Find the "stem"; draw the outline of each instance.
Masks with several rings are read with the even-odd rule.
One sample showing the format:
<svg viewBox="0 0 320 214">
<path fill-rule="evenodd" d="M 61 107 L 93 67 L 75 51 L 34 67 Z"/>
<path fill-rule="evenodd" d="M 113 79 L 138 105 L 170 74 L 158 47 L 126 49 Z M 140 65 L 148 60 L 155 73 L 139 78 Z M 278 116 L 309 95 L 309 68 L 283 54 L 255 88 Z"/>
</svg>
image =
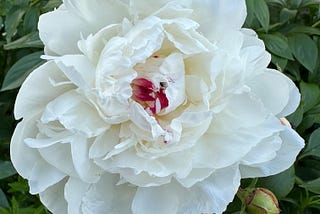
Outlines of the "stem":
<svg viewBox="0 0 320 214">
<path fill-rule="evenodd" d="M 320 20 L 319 20 L 310 27 L 314 27 L 313 28 L 319 25 L 320 24 Z"/>
<path fill-rule="evenodd" d="M 255 188 L 256 185 L 258 181 L 258 178 L 254 178 L 251 182 L 249 186 L 247 187 L 251 188 Z"/>
</svg>

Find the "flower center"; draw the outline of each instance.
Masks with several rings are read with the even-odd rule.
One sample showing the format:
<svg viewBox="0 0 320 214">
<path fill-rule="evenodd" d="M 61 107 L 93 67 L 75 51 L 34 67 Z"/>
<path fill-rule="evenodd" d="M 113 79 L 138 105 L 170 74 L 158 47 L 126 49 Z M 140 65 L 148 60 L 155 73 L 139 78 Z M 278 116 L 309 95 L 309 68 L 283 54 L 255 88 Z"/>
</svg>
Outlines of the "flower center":
<svg viewBox="0 0 320 214">
<path fill-rule="evenodd" d="M 157 87 L 149 80 L 145 78 L 139 77 L 135 79 L 134 79 L 131 84 L 132 90 L 132 99 L 141 104 L 144 108 L 150 115 L 154 115 L 159 113 L 164 108 L 168 107 L 169 103 L 168 99 L 165 93 L 165 90 L 167 86 L 167 82 L 161 82 L 159 83 L 160 87 Z"/>
</svg>

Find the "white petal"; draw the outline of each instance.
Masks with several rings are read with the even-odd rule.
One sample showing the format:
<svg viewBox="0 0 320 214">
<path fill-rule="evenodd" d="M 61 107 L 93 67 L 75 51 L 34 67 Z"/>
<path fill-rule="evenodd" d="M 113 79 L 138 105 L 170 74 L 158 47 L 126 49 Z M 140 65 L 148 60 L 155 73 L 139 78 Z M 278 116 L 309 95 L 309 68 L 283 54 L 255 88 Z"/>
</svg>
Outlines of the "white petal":
<svg viewBox="0 0 320 214">
<path fill-rule="evenodd" d="M 81 202 L 83 197 L 88 190 L 90 186 L 90 184 L 86 183 L 79 179 L 70 177 L 67 182 L 65 186 L 64 192 L 64 196 L 66 200 L 68 203 L 68 214 L 82 214 L 81 210 Z"/>
<path fill-rule="evenodd" d="M 167 3 L 171 1 L 172 0 L 160 0 L 152 2 L 147 0 L 132 0 L 130 1 L 131 5 L 130 5 L 132 8 L 134 13 L 136 13 L 136 15 L 140 16 L 141 19 L 146 16 L 150 15 L 158 10 L 162 7 Z"/>
<path fill-rule="evenodd" d="M 19 119 L 23 117 L 28 117 L 28 115 L 33 115 L 38 112 L 42 111 L 47 104 L 49 102 L 59 95 L 72 88 L 70 85 L 64 85 L 57 87 L 53 86 L 51 80 L 58 81 L 67 81 L 66 77 L 63 74 L 55 64 L 54 62 L 48 62 L 38 68 L 31 73 L 22 85 L 19 92 L 17 96 L 14 110 L 15 118 Z"/>
<path fill-rule="evenodd" d="M 25 144 L 23 140 L 27 137 L 34 137 L 37 133 L 37 128 L 35 124 L 35 120 L 39 118 L 32 118 L 31 120 L 29 119 L 23 119 L 16 127 L 11 140 L 10 148 L 10 152 L 11 160 L 15 168 L 20 175 L 25 178 L 29 178 L 31 175 L 31 170 L 33 165 L 39 161 L 43 161 L 41 157 L 35 149 L 32 149 Z"/>
<path fill-rule="evenodd" d="M 96 0 L 88 2 L 83 0 L 79 1 L 71 0 L 66 0 L 63 6 L 52 12 L 44 14 L 40 17 L 39 24 L 40 37 L 46 47 L 47 54 L 56 54 L 60 55 L 73 54 L 78 54 L 80 51 L 77 46 L 77 42 L 81 39 L 81 36 L 86 37 L 91 33 L 95 33 L 100 29 L 110 24 L 119 23 L 123 20 L 122 19 L 129 16 L 128 13 L 127 6 L 119 1 L 112 1 Z"/>
<path fill-rule="evenodd" d="M 170 112 L 174 110 L 180 106 L 184 101 L 185 103 L 185 89 L 184 64 L 182 56 L 179 54 L 172 54 L 166 58 L 163 62 L 159 69 L 160 69 L 160 73 L 163 74 L 168 81 L 168 86 L 165 91 L 165 93 L 169 101 L 169 107 L 165 108 L 162 114 L 165 114 Z"/>
<path fill-rule="evenodd" d="M 188 189 L 181 186 L 177 183 L 173 181 L 169 184 L 157 187 L 142 187 L 138 189 L 132 204 L 132 211 L 134 214 L 139 213 L 139 214 L 150 213 L 151 209 L 153 213 L 160 214 L 173 214 L 177 213 L 181 214 L 186 213 L 194 214 L 205 213 L 221 213 L 225 210 L 227 206 L 232 200 L 240 184 L 240 175 L 236 165 L 225 169 L 218 170 L 211 175 L 210 177 Z"/>
<path fill-rule="evenodd" d="M 190 25 L 195 25 L 195 23 L 190 21 L 189 19 L 183 20 L 185 19 L 179 19 L 179 21 L 175 21 L 167 23 L 165 23 L 164 28 L 167 37 L 169 41 L 171 41 L 178 50 L 187 55 L 189 55 L 198 54 L 203 52 L 207 52 L 214 47 L 207 39 L 195 30 L 198 26 L 196 26 L 191 29 L 190 30 Z"/>
<path fill-rule="evenodd" d="M 210 177 L 205 180 L 194 185 L 190 190 L 193 200 L 190 200 L 188 204 L 187 201 L 182 208 L 180 213 L 185 213 L 189 211 L 195 214 L 200 212 L 209 213 L 221 213 L 226 210 L 227 206 L 233 199 L 240 185 L 240 174 L 237 165 L 222 169 L 216 170 Z"/>
<path fill-rule="evenodd" d="M 232 96 L 225 102 L 225 106 L 222 112 L 216 115 L 215 121 L 213 121 L 211 128 L 211 132 L 217 131 L 218 133 L 224 130 L 237 130 L 242 127 L 253 127 L 263 122 L 268 117 L 268 112 L 264 108 L 263 103 L 254 94 L 248 93 L 243 93 L 241 94 Z"/>
<path fill-rule="evenodd" d="M 297 156 L 300 151 L 304 146 L 304 141 L 295 131 L 288 127 L 280 134 L 282 141 L 281 148 L 277 152 L 276 157 L 270 161 L 258 164 L 253 164 L 252 166 L 248 165 L 240 165 L 241 175 L 243 178 L 254 177 L 259 177 L 268 176 L 279 173 L 285 170 L 291 166 L 294 162 Z"/>
<path fill-rule="evenodd" d="M 100 55 L 104 47 L 106 41 L 107 41 L 116 36 L 120 33 L 120 24 L 112 24 L 114 25 L 109 25 L 103 28 L 95 34 L 94 35 L 90 35 L 86 38 L 81 40 L 78 42 L 78 46 L 82 53 L 89 58 L 92 63 L 93 61 L 94 65 L 96 65 L 98 61 Z"/>
<path fill-rule="evenodd" d="M 75 169 L 82 180 L 89 183 L 96 182 L 97 182 L 103 173 L 101 168 L 100 168 L 89 159 L 89 148 L 90 146 L 86 139 L 83 138 L 83 136 L 75 136 L 72 142 L 71 143 L 71 153 L 74 166 Z"/>
<path fill-rule="evenodd" d="M 112 174 L 105 174 L 97 183 L 90 185 L 90 186 L 86 192 L 81 200 L 81 208 L 82 212 L 86 214 L 90 214 L 109 213 L 110 211 L 110 207 L 112 206 L 114 189 L 115 189 L 118 175 Z"/>
<path fill-rule="evenodd" d="M 192 3 L 192 7 L 194 10 L 194 18 L 200 25 L 199 30 L 208 38 L 212 40 L 218 40 L 222 38 L 227 32 L 228 34 L 228 29 L 233 30 L 239 30 L 244 23 L 246 16 L 246 7 L 245 0 L 236 0 L 238 1 L 230 0 L 193 0 Z"/>
<path fill-rule="evenodd" d="M 182 196 L 182 189 L 179 185 L 176 189 L 174 184 L 168 184 L 170 185 L 165 185 L 157 187 L 142 187 L 138 188 L 132 203 L 132 210 L 133 214 L 149 214 L 151 210 L 153 214 L 173 214 L 178 213 L 179 205 L 179 200 L 180 202 L 179 196 Z"/>
<path fill-rule="evenodd" d="M 262 140 L 261 142 L 251 149 L 249 153 L 241 160 L 241 164 L 246 165 L 253 165 L 269 161 L 275 158 L 276 156 L 276 152 L 280 149 L 282 141 L 278 134 L 275 134 L 275 135 Z"/>
<path fill-rule="evenodd" d="M 66 201 L 64 198 L 64 188 L 66 181 L 66 179 L 63 179 L 58 183 L 54 185 L 51 186 L 44 191 L 39 194 L 41 202 L 53 213 L 66 214 L 67 214 L 67 212 L 68 206 Z"/>
<path fill-rule="evenodd" d="M 281 74 L 286 81 L 289 87 L 289 100 L 284 109 L 277 115 L 279 118 L 287 116 L 294 112 L 296 110 L 300 103 L 300 100 L 301 96 L 298 89 L 292 80 L 288 78 L 288 77 L 281 73 Z"/>
<path fill-rule="evenodd" d="M 266 68 L 269 64 L 271 60 L 271 55 L 265 50 L 265 46 L 263 41 L 259 39 L 257 33 L 250 29 L 246 29 L 244 28 L 240 30 L 243 34 L 243 42 L 241 50 L 241 54 L 240 52 L 242 58 L 247 61 L 246 66 L 247 66 L 246 73 L 248 77 L 252 76 L 253 75 L 259 70 Z"/>
<path fill-rule="evenodd" d="M 111 126 L 109 130 L 108 130 L 102 135 L 98 136 L 95 140 L 93 144 L 90 148 L 89 153 L 89 158 L 92 159 L 96 158 L 100 158 L 105 155 L 112 150 L 112 148 L 118 144 L 120 140 L 119 131 L 120 133 L 119 126 L 114 125 L 112 126 Z"/>
<path fill-rule="evenodd" d="M 260 98 L 266 108 L 270 111 L 275 115 L 277 115 L 280 113 L 288 106 L 288 111 L 290 112 L 293 108 L 297 106 L 299 99 L 298 93 L 292 85 L 291 80 L 287 80 L 289 78 L 282 74 L 278 71 L 268 69 L 259 75 L 255 76 L 248 84 L 252 91 L 254 93 Z M 291 92 L 294 96 L 292 100 L 289 105 L 288 105 L 290 98 Z"/>
<path fill-rule="evenodd" d="M 128 185 L 127 184 L 119 185 L 116 184 L 119 176 L 114 174 L 106 173 L 97 183 L 91 184 L 87 184 L 79 179 L 70 178 L 65 188 L 65 197 L 68 202 L 69 214 L 97 214 L 104 213 L 125 214 L 130 213 L 130 207 L 136 188 Z"/>
<path fill-rule="evenodd" d="M 56 168 L 44 161 L 36 149 L 32 149 L 25 144 L 23 140 L 28 137 L 33 137 L 36 135 L 37 131 L 35 124 L 37 117 L 28 120 L 24 119 L 24 120 L 18 124 L 13 135 L 11 143 L 10 153 L 12 162 L 18 173 L 25 178 L 29 180 L 30 191 L 33 195 L 43 191 L 47 188 L 63 179 L 66 175 L 60 171 Z"/>
<path fill-rule="evenodd" d="M 43 159 L 47 161 L 50 164 L 66 174 L 70 176 L 77 176 L 77 174 L 74 168 L 72 159 L 71 154 L 71 147 L 69 143 L 65 144 L 64 144 L 59 143 L 52 146 L 45 148 L 39 149 L 39 151 Z"/>
<path fill-rule="evenodd" d="M 30 191 L 33 195 L 43 191 L 50 186 L 58 182 L 66 175 L 54 167 L 50 165 L 44 161 L 36 150 L 28 147 L 24 144 L 23 139 L 29 136 L 33 136 L 37 131 L 34 125 L 35 121 L 24 120 L 18 124 L 13 135 L 11 143 L 10 153 L 12 162 L 18 173 L 25 178 L 29 179 Z"/>
<path fill-rule="evenodd" d="M 41 118 L 41 122 L 46 123 L 57 120 L 68 130 L 75 133 L 80 133 L 88 137 L 98 136 L 110 126 L 104 122 L 94 108 L 87 103 L 81 95 L 76 92 L 77 91 L 72 90 L 58 97 L 48 104 Z"/>
<path fill-rule="evenodd" d="M 91 28 L 86 24 L 85 20 L 74 15 L 67 11 L 63 5 L 60 8 L 54 11 L 41 15 L 39 21 L 38 25 L 39 31 L 39 35 L 41 39 L 45 45 L 45 50 L 46 54 L 51 55 L 57 55 L 74 54 L 81 53 L 77 46 L 77 41 L 81 39 L 81 35 L 89 35 Z"/>
<path fill-rule="evenodd" d="M 198 167 L 219 168 L 228 166 L 233 164 L 241 160 L 248 152 L 265 138 L 271 136 L 275 133 L 283 130 L 284 126 L 281 125 L 278 120 L 271 116 L 261 123 L 255 126 L 238 129 L 229 131 L 224 134 L 219 132 L 219 128 L 217 131 L 211 130 L 205 134 L 203 136 L 193 148 L 194 152 L 194 164 L 197 164 Z"/>
<path fill-rule="evenodd" d="M 67 141 L 67 142 L 69 141 L 69 137 L 70 133 L 66 133 L 65 136 L 56 136 L 52 138 L 26 138 L 24 141 L 29 147 L 34 148 L 43 148 L 51 146 L 57 143 L 62 143 Z"/>
<path fill-rule="evenodd" d="M 193 186 L 195 184 L 202 181 L 207 178 L 213 173 L 214 169 L 204 168 L 193 168 L 189 175 L 188 174 L 185 178 L 177 179 L 180 184 L 187 188 L 189 188 Z"/>
<path fill-rule="evenodd" d="M 192 75 L 186 75 L 185 77 L 186 85 L 189 86 L 185 88 L 187 96 L 188 101 L 189 101 L 193 103 L 197 103 L 201 101 L 202 101 L 207 104 L 208 104 L 208 88 L 204 80 L 199 77 L 200 76 Z"/>
<path fill-rule="evenodd" d="M 171 178 L 172 169 L 170 169 L 170 165 L 168 170 L 164 166 L 160 161 L 154 160 L 148 160 L 138 157 L 134 149 L 128 149 L 128 150 L 119 154 L 115 156 L 111 159 L 105 160 L 96 160 L 97 164 L 104 169 L 113 173 L 119 173 L 125 182 L 129 182 L 132 184 L 139 186 L 158 186 L 169 182 Z M 173 163 L 172 168 L 177 167 L 177 163 Z M 185 167 L 185 162 L 181 164 Z"/>
<path fill-rule="evenodd" d="M 118 0 L 114 1 L 115 0 L 93 0 L 89 1 L 83 0 L 64 0 L 64 4 L 69 11 L 75 14 L 80 18 L 85 19 L 89 26 L 94 26 L 94 29 L 98 29 L 108 25 L 121 22 L 125 17 L 129 18 L 128 11 L 128 5 L 125 4 Z"/>
<path fill-rule="evenodd" d="M 95 81 L 95 69 L 91 63 L 86 56 L 80 55 L 66 55 L 55 59 L 55 61 L 57 65 L 64 73 L 70 80 L 70 81 L 76 85 L 80 88 L 88 91 L 89 89 L 94 87 Z"/>
<path fill-rule="evenodd" d="M 57 183 L 63 179 L 67 175 L 65 174 L 54 167 L 50 165 L 44 161 L 38 161 L 38 162 L 34 164 L 31 170 L 30 177 L 27 179 L 29 180 L 30 192 L 32 194 L 37 194 L 43 191 L 49 187 Z"/>
</svg>

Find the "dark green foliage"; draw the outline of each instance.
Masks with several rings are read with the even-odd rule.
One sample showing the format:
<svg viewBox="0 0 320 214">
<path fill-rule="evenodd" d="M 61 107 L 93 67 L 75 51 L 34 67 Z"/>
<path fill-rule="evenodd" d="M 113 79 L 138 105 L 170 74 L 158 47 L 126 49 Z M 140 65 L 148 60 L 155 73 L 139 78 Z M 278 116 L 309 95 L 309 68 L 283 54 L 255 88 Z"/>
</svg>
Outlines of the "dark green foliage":
<svg viewBox="0 0 320 214">
<path fill-rule="evenodd" d="M 300 105 L 296 112 L 288 117 L 292 125 L 306 141 L 306 146 L 299 156 L 294 166 L 284 172 L 277 175 L 259 179 L 256 186 L 268 188 L 273 191 L 280 201 L 282 213 L 287 214 L 320 213 L 320 67 L 320 17 L 319 8 L 320 0 L 247 0 L 248 15 L 245 26 L 254 29 L 265 43 L 267 49 L 272 55 L 272 62 L 269 67 L 276 68 L 290 77 L 300 89 L 302 96 Z M 12 166 L 9 155 L 10 140 L 16 123 L 13 116 L 13 110 L 14 102 L 18 89 L 28 74 L 44 62 L 39 58 L 43 50 L 43 45 L 39 38 L 37 30 L 37 22 L 40 14 L 51 10 L 61 4 L 61 0 L 0 0 L 0 119 L 0 214 L 38 214 L 49 213 L 41 204 L 38 197 L 29 195 L 27 181 L 18 176 Z M 240 213 L 241 207 L 241 201 L 236 197 L 225 213 Z M 242 181 L 242 187 L 246 187 L 251 183 L 250 179 Z"/>
</svg>

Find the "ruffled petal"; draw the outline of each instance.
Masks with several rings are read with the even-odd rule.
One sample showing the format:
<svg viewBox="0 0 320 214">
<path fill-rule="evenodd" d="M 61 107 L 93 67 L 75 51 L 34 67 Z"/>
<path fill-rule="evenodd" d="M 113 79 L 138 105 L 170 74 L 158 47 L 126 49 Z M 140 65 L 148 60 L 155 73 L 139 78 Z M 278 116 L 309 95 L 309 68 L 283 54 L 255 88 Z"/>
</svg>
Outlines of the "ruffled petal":
<svg viewBox="0 0 320 214">
<path fill-rule="evenodd" d="M 89 214 L 109 213 L 112 205 L 113 199 L 113 193 L 115 188 L 116 178 L 118 176 L 112 175 L 106 176 L 106 175 L 102 177 L 100 181 L 95 184 L 91 185 L 90 186 L 83 196 L 81 200 L 81 207 L 82 213 Z"/>
<path fill-rule="evenodd" d="M 73 90 L 68 92 L 61 95 L 48 104 L 41 118 L 41 123 L 47 123 L 58 120 L 62 124 L 64 128 L 74 133 L 78 133 L 88 137 L 96 136 L 104 132 L 109 126 L 109 125 L 104 122 L 94 108 L 84 101 L 80 94 Z M 79 117 L 79 115 L 84 115 L 84 117 Z"/>
<path fill-rule="evenodd" d="M 67 175 L 57 169 L 46 162 L 42 160 L 35 163 L 31 169 L 30 176 L 29 178 L 28 176 L 28 181 L 30 189 L 30 193 L 33 194 L 37 194 L 44 191 L 44 190 L 53 185 L 57 183 L 67 176 Z"/>
<path fill-rule="evenodd" d="M 80 178 L 85 182 L 92 183 L 97 182 L 103 173 L 103 170 L 95 164 L 94 163 L 93 161 L 89 159 L 89 148 L 90 146 L 88 141 L 81 136 L 75 136 L 71 143 L 71 153 L 74 167 Z"/>
<path fill-rule="evenodd" d="M 95 69 L 93 65 L 91 63 L 86 56 L 80 55 L 66 55 L 55 59 L 56 64 L 72 83 L 87 92 L 92 88 L 94 88 L 95 80 Z"/>
<path fill-rule="evenodd" d="M 86 36 L 90 34 L 91 29 L 82 18 L 75 16 L 68 11 L 64 6 L 60 6 L 57 10 L 41 15 L 39 19 L 38 27 L 39 31 L 39 35 L 41 39 L 45 45 L 45 53 L 49 55 L 55 55 L 76 54 L 81 53 L 77 46 L 77 43 L 80 39 L 82 35 Z"/>
<path fill-rule="evenodd" d="M 169 184 L 158 187 L 142 187 L 138 189 L 132 204 L 132 212 L 141 214 L 148 213 L 164 214 L 187 213 L 193 214 L 204 213 L 221 213 L 225 210 L 227 206 L 232 200 L 240 184 L 240 174 L 236 166 L 218 170 L 212 174 L 212 176 L 188 189 L 173 181 Z"/>
<path fill-rule="evenodd" d="M 76 43 L 83 37 L 87 37 L 90 33 L 95 33 L 100 29 L 108 25 L 121 22 L 124 17 L 129 17 L 127 5 L 124 4 L 119 1 L 105 0 L 84 1 L 66 0 L 63 5 L 53 12 L 47 13 L 41 16 L 38 25 L 41 40 L 44 42 L 47 54 L 52 55 L 57 55 L 76 54 L 81 53 Z"/>
<path fill-rule="evenodd" d="M 71 177 L 70 177 L 65 185 L 64 192 L 64 196 L 68 204 L 68 214 L 82 214 L 81 209 L 81 207 L 82 199 L 84 195 L 88 190 L 90 186 L 90 184 L 84 182 L 79 179 Z"/>
<path fill-rule="evenodd" d="M 136 188 L 125 184 L 120 185 L 116 185 L 118 179 L 117 175 L 106 173 L 97 183 L 91 184 L 85 183 L 79 179 L 71 178 L 68 181 L 65 187 L 65 197 L 68 202 L 68 213 L 71 214 L 91 214 L 110 213 L 125 214 L 130 213 L 130 207 Z"/>
<path fill-rule="evenodd" d="M 199 31 L 203 33 L 206 37 L 213 41 L 215 40 L 219 40 L 227 34 L 229 30 L 240 30 L 240 29 L 244 23 L 246 16 L 246 7 L 245 0 L 236 0 L 238 1 L 230 0 L 192 0 L 192 7 L 190 7 L 194 9 L 194 18 L 200 25 Z M 231 18 L 225 18 L 227 17 L 233 17 Z"/>
<path fill-rule="evenodd" d="M 56 184 L 49 187 L 44 191 L 39 193 L 40 199 L 43 204 L 53 213 L 66 214 L 68 213 L 68 206 L 66 201 L 64 198 L 64 187 L 67 180 L 68 179 L 64 179 L 62 180 Z"/>
<path fill-rule="evenodd" d="M 256 164 L 254 163 L 251 165 L 240 165 L 241 176 L 244 178 L 261 177 L 273 175 L 281 172 L 289 168 L 294 162 L 297 156 L 300 151 L 304 146 L 304 141 L 295 131 L 288 127 L 284 131 L 280 133 L 280 138 L 282 139 L 282 143 L 280 149 L 276 152 L 276 156 L 272 160 L 265 162 Z"/>
<path fill-rule="evenodd" d="M 71 155 L 71 147 L 69 143 L 61 144 L 63 143 L 58 143 L 49 147 L 38 149 L 39 152 L 43 159 L 47 161 L 50 164 L 66 174 L 70 176 L 76 177 L 77 173 L 74 167 Z"/>
<path fill-rule="evenodd" d="M 80 18 L 84 19 L 89 24 L 87 25 L 96 29 L 100 29 L 105 26 L 121 22 L 125 18 L 129 18 L 129 6 L 122 1 L 118 0 L 89 0 L 91 1 L 83 0 L 64 0 L 64 3 L 67 9 Z"/>
<path fill-rule="evenodd" d="M 291 112 L 296 109 L 299 103 L 300 98 L 299 93 L 297 89 L 289 78 L 277 71 L 269 69 L 262 73 L 254 77 L 248 84 L 252 91 L 254 93 L 260 98 L 266 108 L 271 111 L 275 115 L 281 116 L 285 113 Z"/>
<path fill-rule="evenodd" d="M 40 156 L 36 150 L 29 147 L 24 143 L 24 139 L 27 137 L 35 136 L 37 133 L 37 128 L 34 121 L 33 117 L 32 120 L 25 119 L 23 120 L 17 125 L 12 137 L 10 147 L 10 152 L 11 160 L 15 168 L 20 175 L 28 179 L 31 175 L 31 170 L 33 165 L 40 160 L 41 162 L 41 158 Z"/>
<path fill-rule="evenodd" d="M 260 143 L 262 139 L 266 138 L 284 129 L 284 125 L 283 127 L 278 120 L 271 116 L 265 119 L 266 120 L 259 124 L 256 124 L 256 126 L 241 128 L 237 130 L 231 130 L 225 133 L 214 133 L 210 131 L 203 135 L 198 142 L 192 149 L 194 150 L 194 164 L 199 167 L 218 168 L 226 167 L 235 163 L 242 160 L 250 150 Z"/>
<path fill-rule="evenodd" d="M 33 195 L 43 191 L 50 186 L 58 182 L 63 179 L 66 175 L 60 171 L 56 168 L 44 161 L 36 149 L 32 149 L 25 144 L 23 140 L 28 137 L 32 137 L 36 134 L 37 130 L 35 123 L 35 117 L 31 121 L 25 119 L 18 124 L 13 135 L 11 143 L 10 153 L 12 162 L 15 168 L 21 176 L 29 180 L 30 191 Z"/>
<path fill-rule="evenodd" d="M 115 125 L 114 125 L 110 127 L 110 129 L 105 132 L 101 135 L 97 137 L 90 148 L 89 153 L 89 158 L 91 159 L 100 158 L 104 156 L 109 152 L 119 143 L 120 139 L 119 140 L 120 134 L 119 126 Z"/>
<path fill-rule="evenodd" d="M 14 110 L 15 118 L 19 119 L 23 117 L 28 117 L 28 115 L 33 115 L 36 113 L 41 112 L 48 103 L 56 97 L 71 89 L 73 85 L 65 84 L 59 85 L 59 83 L 68 82 L 68 80 L 55 64 L 55 63 L 51 61 L 46 63 L 33 71 L 23 83 L 17 96 Z"/>
<path fill-rule="evenodd" d="M 177 184 L 170 183 L 170 184 L 157 187 L 142 187 L 138 188 L 133 200 L 132 205 L 132 210 L 133 214 L 147 214 L 151 213 L 158 214 L 173 214 L 178 213 L 179 207 L 179 203 L 181 199 L 180 196 L 183 196 L 184 190 L 182 187 Z"/>
<path fill-rule="evenodd" d="M 233 199 L 240 185 L 240 175 L 237 164 L 229 167 L 217 170 L 213 172 L 211 176 L 205 180 L 194 185 L 190 190 L 192 196 L 188 198 L 190 200 L 185 200 L 181 209 L 181 214 L 190 212 L 195 214 L 200 212 L 209 213 L 223 213 L 228 205 Z"/>
</svg>

